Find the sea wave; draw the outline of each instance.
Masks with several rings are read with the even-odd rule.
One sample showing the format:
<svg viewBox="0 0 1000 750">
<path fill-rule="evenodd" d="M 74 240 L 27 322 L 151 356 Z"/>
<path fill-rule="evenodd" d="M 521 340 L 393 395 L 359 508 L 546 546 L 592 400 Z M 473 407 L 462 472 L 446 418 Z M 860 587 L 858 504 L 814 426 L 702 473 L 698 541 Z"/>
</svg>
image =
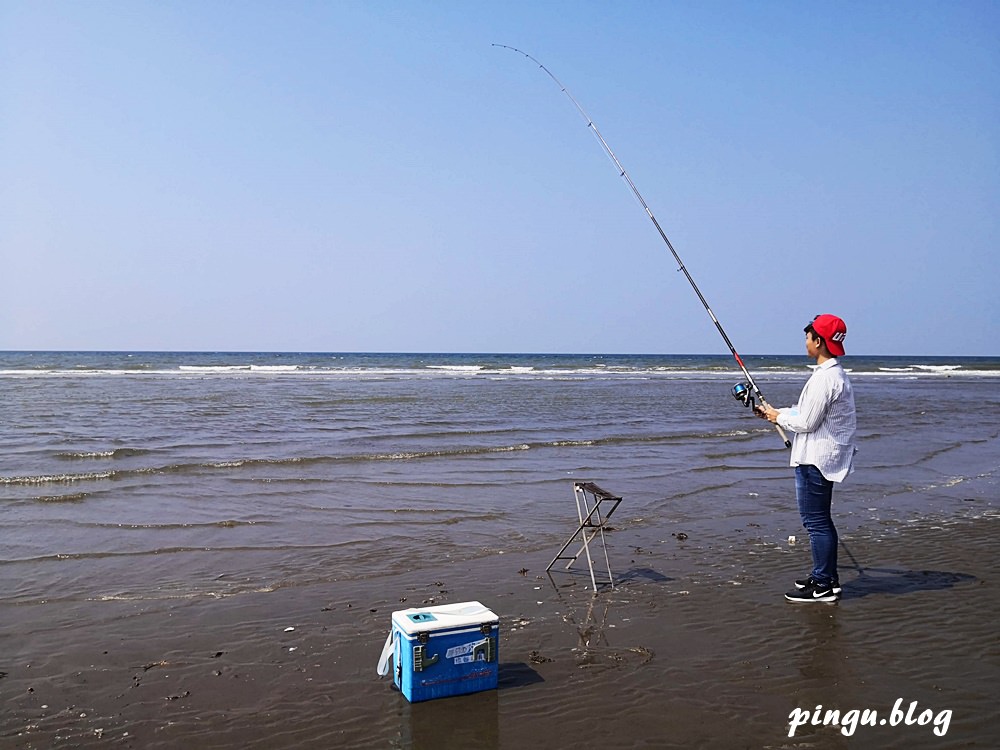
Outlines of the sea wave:
<svg viewBox="0 0 1000 750">
<path fill-rule="evenodd" d="M 117 472 L 113 471 L 103 471 L 101 472 L 91 472 L 75 474 L 52 474 L 29 476 L 0 476 L 0 485 L 25 485 L 62 484 L 109 479 L 115 476 Z"/>
<path fill-rule="evenodd" d="M 83 501 L 91 495 L 87 492 L 78 492 L 64 495 L 48 495 L 35 498 L 36 501 L 42 503 L 71 503 Z"/>
<path fill-rule="evenodd" d="M 177 369 L 181 372 L 206 373 L 242 373 L 246 372 L 267 373 L 297 372 L 302 368 L 298 365 L 261 365 L 248 363 L 233 365 L 179 365 Z"/>
<path fill-rule="evenodd" d="M 595 361 L 584 358 L 568 358 L 564 361 L 540 358 L 536 361 L 464 361 L 456 354 L 458 361 L 450 362 L 445 357 L 427 362 L 409 357 L 371 356 L 364 362 L 324 361 L 304 361 L 278 364 L 260 364 L 249 359 L 225 364 L 213 363 L 199 364 L 195 361 L 176 363 L 155 359 L 142 367 L 79 365 L 68 359 L 64 366 L 24 367 L 0 367 L 0 378 L 17 379 L 44 378 L 214 378 L 282 377 L 350 380 L 443 378 L 526 379 L 546 380 L 647 378 L 664 379 L 717 379 L 740 378 L 742 373 L 732 360 L 724 357 L 678 358 L 626 359 L 622 361 Z M 895 376 L 993 378 L 1000 377 L 1000 363 L 993 359 L 944 362 L 897 362 L 890 358 L 844 358 L 843 364 L 854 377 L 890 377 Z M 800 378 L 810 373 L 810 362 L 798 357 L 766 357 L 757 362 L 747 359 L 749 371 L 775 378 Z"/>
<path fill-rule="evenodd" d="M 116 459 L 146 455 L 150 452 L 148 450 L 131 448 L 118 448 L 118 449 L 87 451 L 68 451 L 55 454 L 56 459 L 69 460 L 105 459 L 107 458 Z"/>
<path fill-rule="evenodd" d="M 477 372 L 481 371 L 485 368 L 480 365 L 427 365 L 426 368 L 430 370 L 439 370 L 466 373 L 464 372 Z"/>
<path fill-rule="evenodd" d="M 293 456 L 277 458 L 240 458 L 212 461 L 200 461 L 90 472 L 8 476 L 0 476 L 0 486 L 28 486 L 54 484 L 75 484 L 122 480 L 151 475 L 196 475 L 200 473 L 269 468 L 321 466 L 326 464 L 339 465 L 355 463 L 404 462 L 493 455 L 525 451 L 556 449 L 560 448 L 657 444 L 672 444 L 692 440 L 712 440 L 745 436 L 751 434 L 742 430 L 727 430 L 668 434 L 622 434 L 590 439 L 538 441 L 496 445 L 460 446 L 430 450 L 407 450 L 311 456 Z M 55 501 L 56 495 L 36 500 Z M 87 494 L 81 493 L 76 499 L 83 499 Z"/>
</svg>

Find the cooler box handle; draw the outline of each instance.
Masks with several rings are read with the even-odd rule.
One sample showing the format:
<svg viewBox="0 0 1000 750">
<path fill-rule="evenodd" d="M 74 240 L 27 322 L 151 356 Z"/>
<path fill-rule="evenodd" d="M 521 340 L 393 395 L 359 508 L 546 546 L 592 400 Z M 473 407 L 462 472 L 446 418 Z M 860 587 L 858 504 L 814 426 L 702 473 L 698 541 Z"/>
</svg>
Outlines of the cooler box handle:
<svg viewBox="0 0 1000 750">
<path fill-rule="evenodd" d="M 389 670 L 388 663 L 393 651 L 393 632 L 390 630 L 377 665 L 377 673 L 381 676 L 386 676 Z"/>
</svg>

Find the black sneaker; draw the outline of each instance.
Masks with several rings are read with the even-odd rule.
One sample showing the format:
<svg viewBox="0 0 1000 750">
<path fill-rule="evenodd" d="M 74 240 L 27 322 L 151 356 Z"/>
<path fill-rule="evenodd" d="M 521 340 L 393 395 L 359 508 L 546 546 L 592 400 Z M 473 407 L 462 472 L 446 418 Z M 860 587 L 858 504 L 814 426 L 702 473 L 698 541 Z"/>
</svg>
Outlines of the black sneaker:
<svg viewBox="0 0 1000 750">
<path fill-rule="evenodd" d="M 815 584 L 815 580 L 810 576 L 805 579 L 799 579 L 794 582 L 795 587 L 800 590 L 804 589 Z M 832 589 L 835 594 L 840 595 L 842 591 L 842 588 L 838 579 L 834 579 L 832 583 Z"/>
<path fill-rule="evenodd" d="M 839 594 L 834 591 L 833 587 L 829 585 L 811 583 L 802 588 L 798 588 L 785 594 L 785 598 L 789 601 L 794 602 L 836 602 L 839 598 Z"/>
</svg>

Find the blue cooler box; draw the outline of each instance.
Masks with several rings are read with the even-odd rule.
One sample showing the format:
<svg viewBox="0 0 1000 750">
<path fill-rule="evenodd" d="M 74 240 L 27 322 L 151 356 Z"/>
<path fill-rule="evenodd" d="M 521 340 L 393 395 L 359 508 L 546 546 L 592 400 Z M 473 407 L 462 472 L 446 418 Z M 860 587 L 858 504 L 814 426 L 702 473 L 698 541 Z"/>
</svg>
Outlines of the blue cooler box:
<svg viewBox="0 0 1000 750">
<path fill-rule="evenodd" d="M 498 686 L 498 655 L 499 621 L 497 616 L 478 601 L 396 611 L 392 615 L 392 645 L 394 683 L 409 701 L 415 702 L 494 689 Z"/>
</svg>

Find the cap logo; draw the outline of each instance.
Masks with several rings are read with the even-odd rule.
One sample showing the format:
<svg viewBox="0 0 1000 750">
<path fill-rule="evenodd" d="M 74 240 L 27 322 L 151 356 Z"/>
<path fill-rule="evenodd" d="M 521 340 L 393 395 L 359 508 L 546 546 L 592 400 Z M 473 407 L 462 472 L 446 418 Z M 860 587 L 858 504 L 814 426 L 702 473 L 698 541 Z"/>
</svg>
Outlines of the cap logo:
<svg viewBox="0 0 1000 750">
<path fill-rule="evenodd" d="M 840 342 L 844 341 L 846 337 L 846 332 L 838 332 L 840 331 L 834 333 L 831 337 L 832 341 Z"/>
</svg>

